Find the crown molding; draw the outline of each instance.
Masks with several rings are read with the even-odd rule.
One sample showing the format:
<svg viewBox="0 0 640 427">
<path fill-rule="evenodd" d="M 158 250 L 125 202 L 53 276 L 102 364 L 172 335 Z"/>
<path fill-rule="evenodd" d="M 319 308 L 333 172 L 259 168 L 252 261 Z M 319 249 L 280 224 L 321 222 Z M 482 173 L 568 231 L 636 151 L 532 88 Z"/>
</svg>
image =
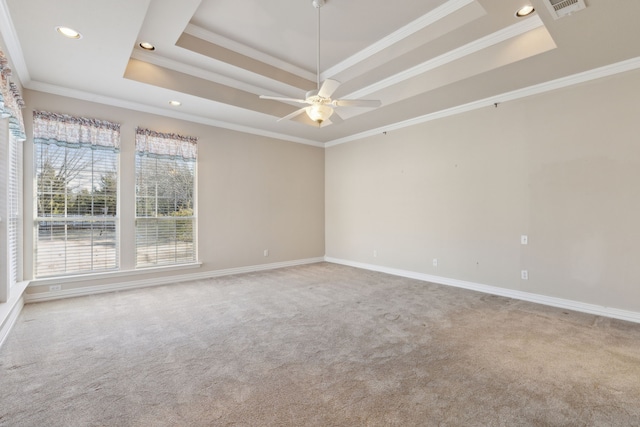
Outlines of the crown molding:
<svg viewBox="0 0 640 427">
<path fill-rule="evenodd" d="M 440 6 L 357 53 L 321 73 L 321 80 L 324 80 L 356 65 L 361 62 L 401 41 L 419 31 L 433 24 L 468 5 L 476 2 L 478 0 L 450 0 Z M 246 45 L 230 39 L 193 24 L 188 24 L 184 32 L 185 33 L 267 64 L 288 72 L 308 80 L 316 81 L 316 74 L 295 65 L 272 56 Z"/>
<path fill-rule="evenodd" d="M 344 97 L 356 99 L 364 98 L 371 94 L 427 72 L 485 49 L 538 28 L 544 26 L 543 22 L 537 14 L 532 17 L 476 40 L 458 48 L 445 53 L 432 59 L 415 66 L 349 94 Z"/>
<path fill-rule="evenodd" d="M 184 32 L 185 33 L 211 43 L 272 66 L 307 80 L 316 81 L 316 74 L 300 67 L 267 54 L 244 44 L 237 42 L 193 24 L 188 24 Z"/>
<path fill-rule="evenodd" d="M 380 134 L 384 132 L 396 130 L 439 119 L 475 110 L 496 104 L 519 99 L 560 89 L 633 70 L 640 69 L 640 56 L 630 59 L 576 74 L 520 89 L 439 111 L 389 125 L 380 127 L 327 142 L 324 146 L 328 148 L 349 142 Z"/>
<path fill-rule="evenodd" d="M 31 80 L 31 79 L 15 28 L 11 19 L 8 7 L 6 0 L 0 0 L 0 34 L 5 43 L 12 65 L 22 86 L 27 85 Z"/>
<path fill-rule="evenodd" d="M 440 6 L 380 40 L 330 68 L 321 74 L 321 80 L 324 80 L 340 73 L 352 67 L 378 53 L 388 48 L 419 31 L 433 24 L 464 7 L 476 1 L 477 0 L 451 0 Z"/>
<path fill-rule="evenodd" d="M 138 50 L 134 50 L 131 56 L 134 59 L 173 70 L 185 74 L 221 84 L 240 90 L 258 95 L 262 94 L 266 94 L 264 87 L 245 82 L 233 77 L 217 72 L 207 70 L 154 53 L 150 53 Z M 271 80 L 270 86 L 273 90 L 271 93 L 275 96 L 284 96 L 294 97 L 299 96 L 301 89 L 276 80 Z M 233 73 L 235 77 L 244 76 L 247 81 L 253 80 L 255 84 L 260 80 L 268 77 L 225 63 L 226 67 L 233 67 Z"/>
<path fill-rule="evenodd" d="M 27 89 L 103 104 L 177 119 L 230 130 L 254 135 L 318 147 L 324 147 L 323 143 L 316 141 L 275 132 L 267 131 L 248 126 L 244 126 L 185 113 L 181 113 L 176 111 L 171 111 L 161 108 L 105 96 L 63 87 L 46 83 L 32 81 L 27 87 Z"/>
<path fill-rule="evenodd" d="M 505 102 L 519 99 L 556 90 L 597 79 L 635 70 L 640 68 L 640 57 L 637 57 L 584 72 L 501 94 L 447 109 L 424 115 L 418 117 L 332 140 L 325 143 L 280 133 L 267 131 L 188 114 L 171 111 L 138 103 L 94 94 L 38 82 L 32 82 L 25 87 L 29 89 L 114 106 L 207 125 L 250 134 L 318 147 L 328 148 L 388 132 L 463 113 Z"/>
</svg>

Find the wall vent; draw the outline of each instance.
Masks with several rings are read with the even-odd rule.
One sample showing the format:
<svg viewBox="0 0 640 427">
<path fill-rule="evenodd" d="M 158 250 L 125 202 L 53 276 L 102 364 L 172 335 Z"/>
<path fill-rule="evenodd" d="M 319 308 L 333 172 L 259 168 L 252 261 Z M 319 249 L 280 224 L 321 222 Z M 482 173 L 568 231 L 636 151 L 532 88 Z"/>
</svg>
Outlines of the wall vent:
<svg viewBox="0 0 640 427">
<path fill-rule="evenodd" d="M 566 16 L 583 9 L 586 7 L 585 0 L 545 0 L 546 5 L 554 19 L 558 19 Z"/>
</svg>

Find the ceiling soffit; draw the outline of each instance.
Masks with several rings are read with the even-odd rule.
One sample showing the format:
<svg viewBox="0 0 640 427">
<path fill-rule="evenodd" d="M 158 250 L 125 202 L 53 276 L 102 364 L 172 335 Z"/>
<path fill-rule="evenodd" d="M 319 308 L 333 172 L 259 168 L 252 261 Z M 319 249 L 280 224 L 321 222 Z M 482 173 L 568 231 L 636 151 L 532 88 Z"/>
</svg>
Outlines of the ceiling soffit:
<svg viewBox="0 0 640 427">
<path fill-rule="evenodd" d="M 515 18 L 512 4 L 503 0 L 397 0 L 329 0 L 321 10 L 321 81 L 331 78 L 342 82 L 334 96 L 343 99 L 381 99 L 382 108 L 339 108 L 344 121 L 321 129 L 311 127 L 303 114 L 294 121 L 276 121 L 300 107 L 296 104 L 260 99 L 259 94 L 299 99 L 316 86 L 316 9 L 307 1 L 274 0 L 268 3 L 258 0 L 143 0 L 137 3 L 124 0 L 95 0 L 89 5 L 81 0 L 1 0 L 0 5 L 0 31 L 24 88 L 96 101 L 298 142 L 326 143 L 365 133 L 372 125 L 391 126 L 398 122 L 409 123 L 421 117 L 437 117 L 442 108 L 448 111 L 510 93 L 530 93 L 526 88 L 557 81 L 571 82 L 575 76 L 610 65 L 617 70 L 616 64 L 637 63 L 640 52 L 634 40 L 640 39 L 640 29 L 634 17 L 640 14 L 640 2 L 633 0 L 588 0 L 586 9 L 556 21 L 549 14 L 542 0 L 530 0 L 538 12 L 524 20 Z M 52 34 L 56 24 L 76 27 L 85 36 L 79 41 L 70 42 Z M 157 50 L 148 53 L 137 46 L 142 41 L 152 42 Z M 179 109 L 168 107 L 171 98 L 183 101 Z"/>
<path fill-rule="evenodd" d="M 510 46 L 528 46 L 518 40 L 544 26 L 539 17 L 535 16 L 504 26 L 503 20 L 488 18 L 485 10 L 476 0 L 450 0 L 439 5 L 361 50 L 350 55 L 321 73 L 321 78 L 339 78 L 342 85 L 335 96 L 352 99 L 367 98 L 381 99 L 386 106 L 468 77 L 556 47 L 545 30 L 543 40 L 533 43 L 526 49 L 512 50 Z M 294 111 L 298 108 L 282 102 L 258 99 L 258 94 L 304 98 L 304 93 L 316 87 L 315 76 L 309 71 L 264 53 L 253 47 L 241 44 L 194 24 L 201 21 L 194 16 L 174 45 L 188 52 L 183 61 L 162 60 L 159 54 L 146 54 L 134 51 L 124 76 L 129 79 L 271 115 L 278 119 Z M 341 109 L 341 116 L 347 119 L 370 111 L 362 108 Z M 203 57 L 207 59 L 212 71 L 203 73 Z M 189 59 L 197 59 L 199 65 L 189 65 Z M 302 115 L 299 121 L 314 125 Z"/>
</svg>

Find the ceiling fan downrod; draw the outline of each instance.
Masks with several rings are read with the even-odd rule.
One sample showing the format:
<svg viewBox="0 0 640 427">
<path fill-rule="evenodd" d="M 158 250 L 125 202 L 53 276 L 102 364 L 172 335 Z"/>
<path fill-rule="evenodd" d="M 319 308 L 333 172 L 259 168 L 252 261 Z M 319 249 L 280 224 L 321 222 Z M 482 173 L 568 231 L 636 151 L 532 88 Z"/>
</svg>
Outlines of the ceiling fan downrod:
<svg viewBox="0 0 640 427">
<path fill-rule="evenodd" d="M 320 62 L 321 44 L 320 8 L 326 4 L 326 0 L 312 0 L 312 4 L 317 10 L 317 59 L 316 66 L 317 88 L 307 92 L 304 99 L 296 99 L 277 96 L 260 95 L 260 99 L 269 99 L 284 102 L 293 102 L 307 105 L 277 120 L 279 121 L 291 119 L 301 114 L 306 112 L 307 116 L 320 127 L 325 124 L 334 124 L 342 122 L 342 118 L 334 112 L 334 107 L 360 107 L 375 108 L 380 106 L 380 100 L 331 99 L 331 98 L 340 85 L 339 81 L 329 78 L 325 79 L 321 86 L 320 82 L 321 74 L 320 75 L 321 66 Z M 332 120 L 328 120 L 331 116 Z"/>
<path fill-rule="evenodd" d="M 317 10 L 317 53 L 316 62 L 317 68 L 316 66 L 317 86 L 317 91 L 321 90 L 320 89 L 320 8 L 325 5 L 325 0 L 312 0 L 312 4 Z"/>
</svg>

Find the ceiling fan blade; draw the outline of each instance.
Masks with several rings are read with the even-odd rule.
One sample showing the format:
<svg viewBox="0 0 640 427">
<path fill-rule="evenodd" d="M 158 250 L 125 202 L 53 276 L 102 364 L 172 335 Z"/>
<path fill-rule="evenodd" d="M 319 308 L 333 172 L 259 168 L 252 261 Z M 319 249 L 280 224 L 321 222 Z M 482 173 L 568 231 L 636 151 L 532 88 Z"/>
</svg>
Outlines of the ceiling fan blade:
<svg viewBox="0 0 640 427">
<path fill-rule="evenodd" d="M 305 111 L 307 107 L 305 107 L 300 109 L 299 109 L 288 115 L 281 118 L 277 120 L 279 122 L 285 120 L 287 120 L 293 118 L 302 113 L 305 112 Z"/>
<path fill-rule="evenodd" d="M 321 123 L 319 127 L 323 128 L 324 127 L 334 124 L 339 124 L 343 122 L 344 120 L 334 111 L 330 117 Z"/>
<path fill-rule="evenodd" d="M 329 123 L 338 124 L 339 124 L 343 122 L 344 121 L 342 117 L 338 115 L 338 113 L 334 111 L 328 120 L 331 122 Z"/>
<path fill-rule="evenodd" d="M 338 107 L 366 107 L 373 108 L 380 107 L 382 104 L 380 100 L 356 100 L 343 99 L 339 100 L 332 100 L 331 105 Z"/>
<path fill-rule="evenodd" d="M 331 96 L 340 85 L 341 83 L 336 80 L 330 79 L 326 79 L 323 83 L 318 92 L 318 96 L 322 97 L 323 98 L 330 98 Z"/>
<path fill-rule="evenodd" d="M 300 99 L 289 98 L 272 96 L 262 95 L 260 95 L 261 100 L 262 99 L 275 100 L 285 102 L 289 102 L 306 103 L 306 100 Z"/>
</svg>

